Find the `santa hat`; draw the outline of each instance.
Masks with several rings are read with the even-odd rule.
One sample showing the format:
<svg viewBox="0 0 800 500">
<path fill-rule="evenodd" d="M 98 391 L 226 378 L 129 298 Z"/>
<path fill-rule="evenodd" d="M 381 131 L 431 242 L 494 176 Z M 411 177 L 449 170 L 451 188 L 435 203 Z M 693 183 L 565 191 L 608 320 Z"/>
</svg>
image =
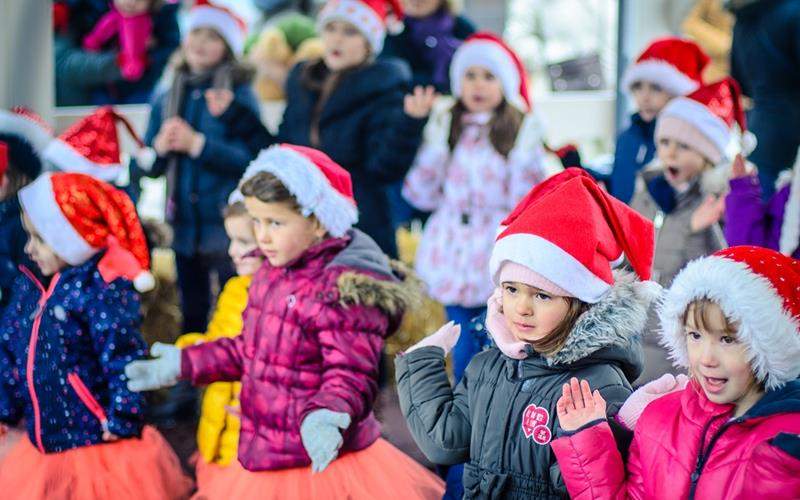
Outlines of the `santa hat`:
<svg viewBox="0 0 800 500">
<path fill-rule="evenodd" d="M 634 64 L 628 67 L 623 78 L 623 87 L 630 89 L 633 84 L 639 81 L 651 82 L 658 85 L 669 94 L 676 96 L 686 95 L 700 87 L 702 83 L 702 73 L 710 60 L 701 47 L 691 40 L 674 37 L 667 37 L 653 41 L 640 55 Z"/>
<path fill-rule="evenodd" d="M 717 164 L 725 158 L 732 137 L 731 130 L 734 123 L 738 125 L 741 135 L 741 147 L 745 156 L 755 147 L 755 137 L 747 131 L 746 119 L 741 100 L 741 90 L 735 79 L 727 77 L 717 82 L 700 88 L 688 96 L 672 99 L 659 114 L 655 131 L 656 138 L 663 137 L 673 138 L 694 148 L 713 163 Z"/>
<path fill-rule="evenodd" d="M 38 176 L 42 169 L 41 158 L 41 152 L 52 138 L 52 128 L 38 115 L 25 107 L 16 107 L 10 110 L 0 109 L 0 139 L 8 145 L 8 162 L 32 179 Z"/>
<path fill-rule="evenodd" d="M 461 81 L 464 75 L 470 67 L 477 66 L 487 69 L 500 80 L 506 100 L 519 109 L 526 112 L 530 111 L 532 104 L 529 94 L 527 73 L 518 55 L 498 36 L 489 32 L 478 32 L 469 37 L 455 52 L 450 68 L 451 91 L 456 98 L 461 96 Z"/>
<path fill-rule="evenodd" d="M 381 53 L 387 32 L 395 34 L 403 30 L 402 20 L 404 16 L 402 6 L 398 0 L 329 0 L 320 11 L 317 20 L 317 30 L 321 33 L 325 25 L 334 21 L 345 21 L 356 27 L 368 41 L 373 55 Z"/>
<path fill-rule="evenodd" d="M 238 57 L 243 53 L 246 37 L 247 27 L 243 19 L 238 16 L 231 10 L 225 7 L 216 5 L 206 0 L 198 0 L 188 13 L 187 28 L 190 31 L 200 28 L 210 28 L 214 30 L 223 38 L 230 48 L 233 53 Z"/>
<path fill-rule="evenodd" d="M 729 321 L 738 323 L 737 337 L 747 348 L 750 363 L 757 380 L 765 384 L 766 389 L 776 389 L 800 376 L 800 281 L 800 262 L 773 250 L 754 246 L 738 246 L 722 250 L 691 262 L 676 276 L 660 307 L 661 339 L 676 364 L 688 368 L 689 364 L 683 320 L 687 308 L 694 300 L 707 299 L 716 303 Z"/>
<path fill-rule="evenodd" d="M 570 168 L 534 188 L 503 223 L 490 257 L 490 272 L 495 283 L 500 284 L 501 269 L 508 263 L 523 266 L 543 279 L 538 283 L 551 283 L 566 295 L 575 297 L 586 303 L 597 303 L 614 284 L 612 269 L 626 258 L 641 280 L 650 280 L 654 249 L 654 229 L 652 223 L 618 200 L 607 194 L 584 172 L 576 168 Z"/>
<path fill-rule="evenodd" d="M 36 230 L 53 251 L 69 265 L 78 266 L 100 251 L 107 250 L 97 265 L 101 274 L 108 284 L 118 277 L 124 277 L 132 281 L 137 290 L 143 292 L 154 288 L 154 278 L 149 272 L 150 258 L 143 231 L 134 206 L 127 194 L 102 181 L 85 174 L 47 172 L 19 191 L 20 204 Z"/>
<path fill-rule="evenodd" d="M 275 176 L 296 199 L 305 218 L 313 214 L 331 236 L 342 237 L 358 220 L 358 212 L 353 193 L 351 178 L 349 173 L 324 153 L 315 149 L 287 144 L 273 145 L 260 153 L 257 158 L 250 163 L 240 182 L 240 186 L 260 172 L 268 172 Z M 238 189 L 230 195 L 229 204 L 243 199 L 240 190 Z"/>
</svg>

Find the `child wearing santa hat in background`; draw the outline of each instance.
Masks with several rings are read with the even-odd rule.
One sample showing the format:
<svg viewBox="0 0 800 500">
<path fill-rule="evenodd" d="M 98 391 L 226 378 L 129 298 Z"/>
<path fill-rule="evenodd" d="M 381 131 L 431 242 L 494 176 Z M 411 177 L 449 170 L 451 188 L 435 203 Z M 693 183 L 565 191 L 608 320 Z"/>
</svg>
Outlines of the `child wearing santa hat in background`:
<svg viewBox="0 0 800 500">
<path fill-rule="evenodd" d="M 46 173 L 19 192 L 23 224 L 30 237 L 25 250 L 35 263 L 43 281 L 26 268 L 14 284 L 14 291 L 0 326 L 0 425 L 12 425 L 25 418 L 29 439 L 22 439 L 0 465 L 0 487 L 7 498 L 33 499 L 56 498 L 109 498 L 146 499 L 185 498 L 192 484 L 183 474 L 175 453 L 156 430 L 143 424 L 143 397 L 125 387 L 124 364 L 144 356 L 146 348 L 138 330 L 140 321 L 138 292 L 151 286 L 148 251 L 135 209 L 126 194 L 87 175 L 70 173 Z"/>
<path fill-rule="evenodd" d="M 431 461 L 444 465 L 465 462 L 463 480 L 465 498 L 525 497 L 536 498 L 567 498 L 549 443 L 555 431 L 555 408 L 561 385 L 572 376 L 589 377 L 611 403 L 607 409 L 613 416 L 632 391 L 631 384 L 643 369 L 639 339 L 645 327 L 648 307 L 660 288 L 649 280 L 653 253 L 653 225 L 617 199 L 607 194 L 581 169 L 569 169 L 537 185 L 502 223 L 488 266 L 497 289 L 489 300 L 485 326 L 497 346 L 475 355 L 455 389 L 451 387 L 444 368 L 444 357 L 456 342 L 460 329 L 451 323 L 396 358 L 396 374 L 401 407 L 417 444 Z M 636 273 L 612 271 L 625 258 Z M 624 448 L 625 431 L 620 427 L 620 446 Z"/>
<path fill-rule="evenodd" d="M 251 279 L 241 335 L 183 348 L 162 344 L 151 350 L 158 359 L 133 362 L 125 368 L 131 390 L 149 390 L 173 384 L 180 378 L 202 385 L 217 381 L 241 381 L 241 430 L 237 460 L 202 483 L 196 497 L 212 499 L 249 498 L 338 498 L 369 499 L 385 497 L 388 491 L 397 498 L 428 499 L 440 498 L 444 489 L 440 480 L 380 437 L 380 426 L 373 413 L 383 339 L 398 328 L 404 312 L 420 292 L 418 284 L 397 272 L 372 239 L 352 227 L 359 218 L 349 173 L 319 150 L 291 145 L 276 145 L 262 152 L 250 165 L 239 188 L 254 224 L 257 244 L 266 260 Z"/>
</svg>

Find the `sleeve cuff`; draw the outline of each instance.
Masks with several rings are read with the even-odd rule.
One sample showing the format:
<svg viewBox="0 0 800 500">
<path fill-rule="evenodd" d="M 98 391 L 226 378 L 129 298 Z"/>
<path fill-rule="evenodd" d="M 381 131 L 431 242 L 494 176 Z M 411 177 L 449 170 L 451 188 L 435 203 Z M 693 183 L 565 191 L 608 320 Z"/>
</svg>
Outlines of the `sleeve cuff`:
<svg viewBox="0 0 800 500">
<path fill-rule="evenodd" d="M 603 423 L 608 421 L 606 419 L 596 419 L 585 424 L 577 429 L 571 431 L 567 431 L 563 429 L 559 426 L 557 433 L 557 437 L 569 437 L 579 433 L 587 429 Z"/>
</svg>

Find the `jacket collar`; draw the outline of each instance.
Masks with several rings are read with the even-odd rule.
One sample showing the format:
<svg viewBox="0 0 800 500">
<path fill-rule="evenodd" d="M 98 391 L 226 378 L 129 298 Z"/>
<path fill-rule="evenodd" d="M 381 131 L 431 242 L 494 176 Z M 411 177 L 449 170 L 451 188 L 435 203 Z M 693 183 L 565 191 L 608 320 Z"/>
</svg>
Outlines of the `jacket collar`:
<svg viewBox="0 0 800 500">
<path fill-rule="evenodd" d="M 784 413 L 800 413 L 800 380 L 796 380 L 786 384 L 779 389 L 767 391 L 757 403 L 738 419 L 744 422 Z M 681 399 L 682 410 L 685 416 L 699 425 L 703 425 L 712 418 L 727 414 L 733 414 L 735 404 L 720 404 L 714 403 L 708 399 L 705 393 L 697 382 L 692 380 L 683 392 Z"/>
</svg>

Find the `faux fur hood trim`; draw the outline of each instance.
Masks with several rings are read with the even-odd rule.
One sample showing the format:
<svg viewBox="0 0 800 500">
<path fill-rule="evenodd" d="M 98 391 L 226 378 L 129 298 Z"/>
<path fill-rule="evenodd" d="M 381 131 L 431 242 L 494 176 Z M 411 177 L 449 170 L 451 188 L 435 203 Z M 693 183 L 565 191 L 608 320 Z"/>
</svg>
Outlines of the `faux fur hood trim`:
<svg viewBox="0 0 800 500">
<path fill-rule="evenodd" d="M 409 267 L 399 261 L 391 260 L 390 265 L 394 279 L 380 279 L 356 270 L 343 272 L 337 279 L 337 285 L 339 293 L 339 302 L 344 307 L 359 305 L 378 308 L 393 317 L 401 317 L 405 311 L 420 306 L 424 290 L 424 284 Z"/>
</svg>

